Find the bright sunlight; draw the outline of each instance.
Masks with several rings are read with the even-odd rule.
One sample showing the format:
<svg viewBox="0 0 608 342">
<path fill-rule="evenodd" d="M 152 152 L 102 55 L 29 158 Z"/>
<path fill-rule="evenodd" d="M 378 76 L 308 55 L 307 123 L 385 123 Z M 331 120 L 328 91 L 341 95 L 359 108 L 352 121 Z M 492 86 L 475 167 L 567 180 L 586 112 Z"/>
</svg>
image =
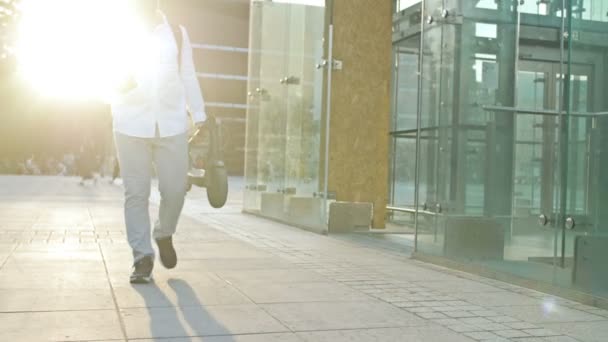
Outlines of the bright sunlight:
<svg viewBox="0 0 608 342">
<path fill-rule="evenodd" d="M 108 100 L 116 86 L 126 79 L 136 65 L 137 55 L 133 42 L 143 42 L 143 26 L 136 16 L 132 1 L 120 0 L 24 0 L 17 49 L 20 74 L 32 87 L 43 95 L 71 100 L 91 99 Z"/>
</svg>

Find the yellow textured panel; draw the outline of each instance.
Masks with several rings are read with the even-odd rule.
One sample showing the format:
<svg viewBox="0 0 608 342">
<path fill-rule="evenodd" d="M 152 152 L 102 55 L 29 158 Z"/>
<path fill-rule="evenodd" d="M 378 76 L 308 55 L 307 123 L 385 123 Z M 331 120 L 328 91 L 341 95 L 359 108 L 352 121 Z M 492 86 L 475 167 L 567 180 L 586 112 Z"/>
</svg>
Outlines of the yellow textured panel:
<svg viewBox="0 0 608 342">
<path fill-rule="evenodd" d="M 383 227 L 388 194 L 387 190 L 389 141 L 388 136 L 390 116 L 391 43 L 391 0 L 334 0 L 333 16 L 334 30 L 334 58 L 343 61 L 343 70 L 333 72 L 332 104 L 329 190 L 337 192 L 337 199 L 342 201 L 369 202 L 374 203 L 374 227 Z"/>
</svg>

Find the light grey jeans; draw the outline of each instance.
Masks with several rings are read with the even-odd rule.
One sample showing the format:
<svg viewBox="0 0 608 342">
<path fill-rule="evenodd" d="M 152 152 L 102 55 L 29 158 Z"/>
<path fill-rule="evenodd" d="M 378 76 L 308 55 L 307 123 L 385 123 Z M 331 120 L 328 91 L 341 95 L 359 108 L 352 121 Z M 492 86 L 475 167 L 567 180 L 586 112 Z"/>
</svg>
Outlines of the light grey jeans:
<svg viewBox="0 0 608 342">
<path fill-rule="evenodd" d="M 141 138 L 129 136 L 115 132 L 115 138 L 125 192 L 125 199 L 124 210 L 128 242 L 133 251 L 134 261 L 138 261 L 145 256 L 154 256 L 154 251 L 151 240 L 151 224 L 149 210 L 149 198 L 151 189 L 152 167 L 155 166 L 158 179 L 161 198 L 159 215 L 154 227 L 153 237 L 157 239 L 171 236 L 175 233 L 180 214 L 182 210 L 187 189 L 187 175 L 189 164 L 187 133 L 171 137 Z"/>
</svg>

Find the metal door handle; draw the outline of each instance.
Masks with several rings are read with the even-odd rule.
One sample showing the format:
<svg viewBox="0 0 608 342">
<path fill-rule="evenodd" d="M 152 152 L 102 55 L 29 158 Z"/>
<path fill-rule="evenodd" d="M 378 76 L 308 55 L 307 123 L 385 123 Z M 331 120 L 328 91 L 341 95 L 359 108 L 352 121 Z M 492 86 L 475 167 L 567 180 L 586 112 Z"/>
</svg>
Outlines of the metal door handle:
<svg viewBox="0 0 608 342">
<path fill-rule="evenodd" d="M 542 214 L 540 216 L 539 214 L 538 221 L 539 225 L 543 227 L 548 225 L 550 221 L 550 220 L 546 215 Z"/>
<path fill-rule="evenodd" d="M 565 221 L 565 227 L 570 230 L 574 229 L 576 225 L 575 219 L 571 217 L 567 217 Z"/>
</svg>

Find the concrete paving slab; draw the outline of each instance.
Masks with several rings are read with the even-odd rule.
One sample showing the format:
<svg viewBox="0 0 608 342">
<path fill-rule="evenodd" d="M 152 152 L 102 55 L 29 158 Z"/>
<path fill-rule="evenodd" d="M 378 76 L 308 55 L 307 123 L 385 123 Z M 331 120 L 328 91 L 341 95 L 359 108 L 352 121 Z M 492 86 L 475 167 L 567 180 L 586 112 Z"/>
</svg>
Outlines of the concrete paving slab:
<svg viewBox="0 0 608 342">
<path fill-rule="evenodd" d="M 608 340 L 608 321 L 596 321 L 594 322 L 572 322 L 567 324 L 559 323 L 541 323 L 542 326 L 552 331 L 555 331 L 569 336 L 583 342 L 603 342 Z"/>
<path fill-rule="evenodd" d="M 274 333 L 272 334 L 259 334 L 239 335 L 221 336 L 199 337 L 159 339 L 144 339 L 132 340 L 130 341 L 147 342 L 223 342 L 305 342 L 293 333 Z"/>
<path fill-rule="evenodd" d="M 307 331 L 341 329 L 354 329 L 400 327 L 425 325 L 426 321 L 414 315 L 379 301 L 360 301 L 356 302 L 332 302 L 298 303 L 268 304 L 261 306 L 293 331 Z"/>
<path fill-rule="evenodd" d="M 417 281 L 415 282 L 417 285 L 425 287 L 429 289 L 439 291 L 453 295 L 456 293 L 470 293 L 493 292 L 501 292 L 502 289 L 492 286 L 470 280 L 466 279 L 451 277 L 453 278 L 448 280 L 434 281 Z"/>
<path fill-rule="evenodd" d="M 180 259 L 184 260 L 187 259 L 231 259 L 235 258 L 242 259 L 260 259 L 273 257 L 271 255 L 244 243 L 232 241 L 230 242 L 219 242 L 201 243 L 188 249 L 182 248 L 180 250 Z"/>
<path fill-rule="evenodd" d="M 292 283 L 270 282 L 257 282 L 253 283 L 237 283 L 236 287 L 256 303 L 283 303 L 333 301 L 364 301 L 372 298 L 360 292 L 338 283 L 334 282 Z"/>
<path fill-rule="evenodd" d="M 0 312 L 6 313 L 11 312 L 46 311 L 67 311 L 90 310 L 111 310 L 115 308 L 111 290 L 89 289 L 84 290 L 80 289 L 0 289 Z"/>
<path fill-rule="evenodd" d="M 509 316 L 514 317 L 520 320 L 533 323 L 573 322 L 592 321 L 604 321 L 608 325 L 608 321 L 603 317 L 591 314 L 581 311 L 553 304 L 552 302 L 547 302 L 540 305 L 530 306 L 512 306 L 494 307 L 495 310 Z"/>
<path fill-rule="evenodd" d="M 289 332 L 287 328 L 260 308 L 254 305 L 240 305 L 238 306 L 210 306 L 174 308 L 123 309 L 121 312 L 129 339 L 140 338 L 157 338 L 241 334 Z"/>
<path fill-rule="evenodd" d="M 67 311 L 45 312 L 13 313 L 0 313 L 0 335 L 3 341 L 27 342 L 32 341 L 75 341 L 124 339 L 116 311 L 112 310 L 92 311 Z"/>
<path fill-rule="evenodd" d="M 452 293 L 452 296 L 473 304 L 489 307 L 498 306 L 533 306 L 542 304 L 542 299 L 533 298 L 519 294 L 507 291 L 497 291 L 495 292 L 468 292 Z"/>
<path fill-rule="evenodd" d="M 173 306 L 180 307 L 218 305 L 229 305 L 252 304 L 251 300 L 239 291 L 229 284 L 220 282 L 201 284 L 189 283 L 181 279 L 171 279 L 166 282 L 162 282 L 156 279 L 154 284 L 146 285 L 139 285 L 119 287 L 114 287 L 114 292 L 119 308 L 169 307 Z"/>
<path fill-rule="evenodd" d="M 476 340 L 464 336 L 439 326 L 424 326 L 420 327 L 373 329 L 343 330 L 330 331 L 304 332 L 296 334 L 306 342 L 366 342 L 370 341 L 379 342 L 392 342 L 397 341 L 418 342 L 439 341 L 462 342 L 471 342 Z"/>
<path fill-rule="evenodd" d="M 65 264 L 66 268 L 60 272 L 50 270 L 35 272 L 33 270 L 19 269 L 0 269 L 0 289 L 59 289 L 70 290 L 109 289 L 109 284 L 106 278 L 102 274 L 94 273 L 78 273 L 70 271 L 69 264 Z"/>
<path fill-rule="evenodd" d="M 291 269 L 281 269 L 273 270 L 264 269 L 260 270 L 241 270 L 237 271 L 231 270 L 220 270 L 215 272 L 218 276 L 227 281 L 234 284 L 241 284 L 262 283 L 266 282 L 271 283 L 289 283 L 312 282 L 325 282 L 329 279 L 320 274 L 311 270 Z"/>
</svg>

